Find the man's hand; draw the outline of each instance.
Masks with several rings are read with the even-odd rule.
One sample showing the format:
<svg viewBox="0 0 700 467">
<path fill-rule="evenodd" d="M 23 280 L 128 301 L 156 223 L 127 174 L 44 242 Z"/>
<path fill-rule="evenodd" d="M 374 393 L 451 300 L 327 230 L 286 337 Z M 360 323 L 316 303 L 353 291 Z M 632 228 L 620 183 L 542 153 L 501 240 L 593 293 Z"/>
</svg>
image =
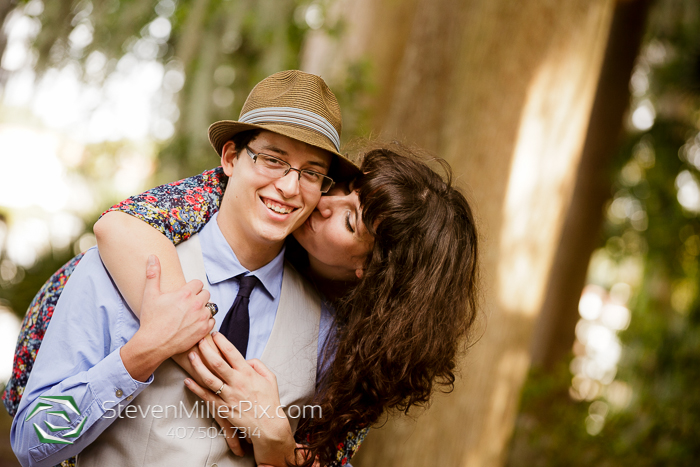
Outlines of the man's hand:
<svg viewBox="0 0 700 467">
<path fill-rule="evenodd" d="M 213 329 L 215 322 L 209 310 L 204 307 L 210 297 L 209 292 L 203 289 L 201 281 L 195 280 L 188 283 L 179 290 L 164 294 L 160 290 L 160 264 L 156 256 L 150 255 L 146 272 L 146 282 L 140 319 L 140 328 L 121 350 L 121 357 L 125 367 L 133 378 L 144 382 L 162 362 L 174 355 L 190 349 Z"/>
<path fill-rule="evenodd" d="M 190 349 L 209 333 L 213 328 L 215 322 L 209 310 L 204 307 L 210 297 L 210 293 L 204 289 L 201 281 L 193 280 L 178 290 L 171 293 L 160 293 L 160 264 L 156 256 L 151 255 L 147 270 L 145 287 L 140 320 L 141 324 L 138 333 L 142 335 L 146 342 L 152 342 L 167 358 Z"/>
</svg>

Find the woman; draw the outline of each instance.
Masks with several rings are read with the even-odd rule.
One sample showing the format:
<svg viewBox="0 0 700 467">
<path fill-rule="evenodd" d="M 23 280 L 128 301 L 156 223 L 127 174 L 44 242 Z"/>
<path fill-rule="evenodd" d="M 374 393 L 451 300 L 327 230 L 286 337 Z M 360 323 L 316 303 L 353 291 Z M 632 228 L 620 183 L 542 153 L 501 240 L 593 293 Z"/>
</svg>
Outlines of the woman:
<svg viewBox="0 0 700 467">
<path fill-rule="evenodd" d="M 335 338 L 325 347 L 329 362 L 323 374 L 314 403 L 322 407 L 323 419 L 304 419 L 299 431 L 305 434 L 306 466 L 318 459 L 321 465 L 343 464 L 354 451 L 368 428 L 388 409 L 405 410 L 428 401 L 435 384 L 449 391 L 454 381 L 455 356 L 473 321 L 476 302 L 476 233 L 470 208 L 463 196 L 404 148 L 393 146 L 367 151 L 361 169 L 364 174 L 344 191 L 337 190 L 321 200 L 317 209 L 294 236 L 308 252 L 307 275 L 335 305 Z M 120 204 L 115 208 L 152 223 L 174 241 L 181 240 L 202 226 L 217 206 L 216 195 L 220 195 L 224 181 L 216 172 L 204 173 L 195 188 L 187 183 L 162 187 Z M 95 228 L 101 242 L 107 239 L 107 246 L 99 245 L 108 266 L 108 250 L 124 251 L 106 237 L 125 238 L 119 229 L 110 227 L 110 215 Z M 173 206 L 158 207 L 160 196 L 168 190 L 172 202 L 178 189 L 185 208 L 173 211 Z M 161 261 L 166 265 L 168 254 L 160 252 Z M 181 277 L 170 279 L 174 284 L 185 281 Z M 140 260 L 132 271 L 142 270 Z M 166 278 L 170 272 L 166 266 L 163 273 Z"/>
</svg>

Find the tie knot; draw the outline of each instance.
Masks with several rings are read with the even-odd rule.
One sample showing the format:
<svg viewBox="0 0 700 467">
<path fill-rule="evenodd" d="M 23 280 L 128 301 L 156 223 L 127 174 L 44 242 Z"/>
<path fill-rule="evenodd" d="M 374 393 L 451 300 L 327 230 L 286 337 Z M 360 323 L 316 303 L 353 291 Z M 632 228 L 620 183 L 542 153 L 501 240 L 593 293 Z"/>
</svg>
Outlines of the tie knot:
<svg viewBox="0 0 700 467">
<path fill-rule="evenodd" d="M 248 275 L 239 278 L 239 290 L 237 295 L 248 298 L 252 291 L 259 281 L 256 276 Z"/>
</svg>

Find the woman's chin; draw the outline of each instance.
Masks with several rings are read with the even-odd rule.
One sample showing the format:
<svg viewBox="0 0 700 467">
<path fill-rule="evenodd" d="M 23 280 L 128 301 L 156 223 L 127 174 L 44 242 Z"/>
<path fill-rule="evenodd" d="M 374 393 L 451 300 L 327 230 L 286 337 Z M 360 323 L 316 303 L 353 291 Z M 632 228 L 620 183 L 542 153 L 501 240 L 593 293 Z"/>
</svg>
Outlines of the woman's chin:
<svg viewBox="0 0 700 467">
<path fill-rule="evenodd" d="M 347 268 L 336 266 L 332 266 L 324 263 L 315 258 L 309 253 L 309 262 L 311 269 L 315 275 L 315 276 L 327 281 L 342 282 L 355 282 L 359 280 L 354 271 Z"/>
</svg>

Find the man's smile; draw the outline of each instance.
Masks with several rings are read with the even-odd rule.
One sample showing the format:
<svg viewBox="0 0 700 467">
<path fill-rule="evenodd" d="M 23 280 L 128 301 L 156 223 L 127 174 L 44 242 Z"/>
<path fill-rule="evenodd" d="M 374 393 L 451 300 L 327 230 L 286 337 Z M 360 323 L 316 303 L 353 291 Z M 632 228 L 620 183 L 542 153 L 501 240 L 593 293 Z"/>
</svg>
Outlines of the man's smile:
<svg viewBox="0 0 700 467">
<path fill-rule="evenodd" d="M 293 206 L 282 203 L 278 201 L 273 200 L 269 198 L 260 197 L 261 200 L 266 207 L 270 210 L 278 214 L 289 214 L 298 208 Z"/>
</svg>

